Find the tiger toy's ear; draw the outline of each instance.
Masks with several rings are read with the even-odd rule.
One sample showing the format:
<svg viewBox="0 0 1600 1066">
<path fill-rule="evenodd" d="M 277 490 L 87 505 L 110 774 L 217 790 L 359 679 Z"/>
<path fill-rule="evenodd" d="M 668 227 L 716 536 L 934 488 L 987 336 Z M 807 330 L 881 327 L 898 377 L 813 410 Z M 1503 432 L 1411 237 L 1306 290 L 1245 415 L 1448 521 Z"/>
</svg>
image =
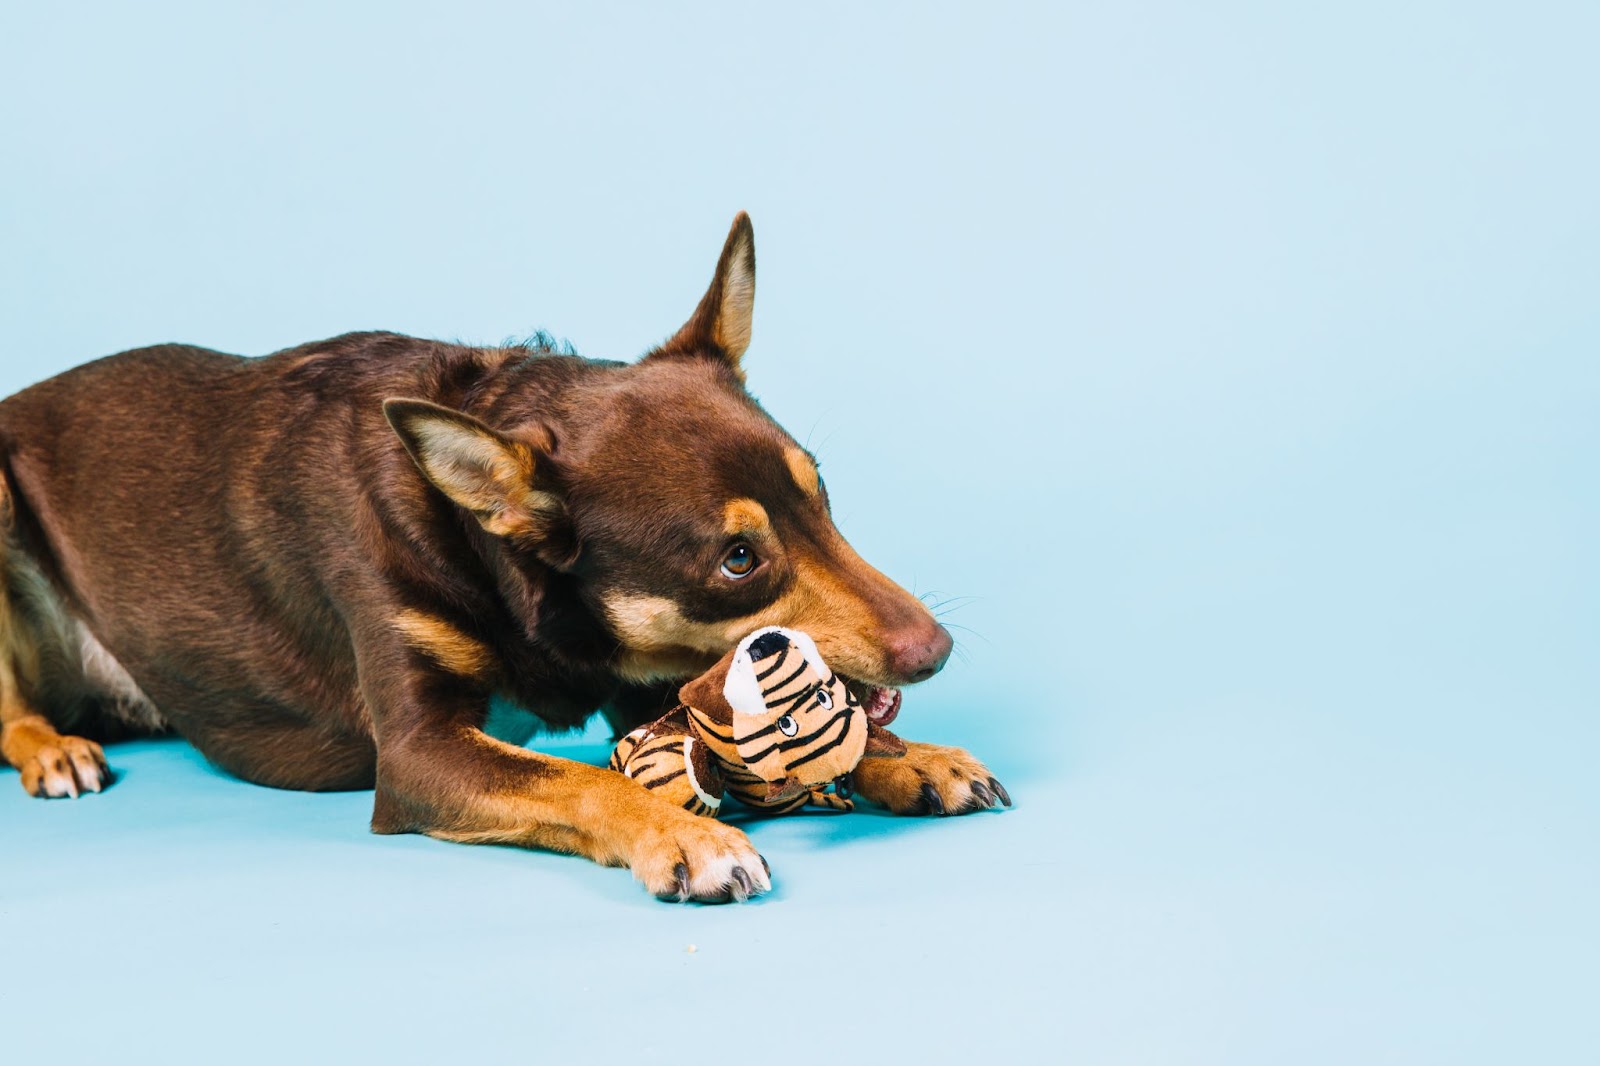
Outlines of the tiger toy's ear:
<svg viewBox="0 0 1600 1066">
<path fill-rule="evenodd" d="M 732 723 L 733 711 L 724 694 L 726 680 L 738 650 L 737 646 L 730 651 L 716 664 L 704 673 L 681 687 L 677 696 L 683 705 L 696 709 L 713 721 L 723 724 Z"/>
<path fill-rule="evenodd" d="M 731 723 L 736 710 L 748 715 L 760 716 L 768 711 L 755 665 L 788 645 L 793 636 L 814 648 L 809 638 L 773 627 L 768 627 L 747 636 L 711 668 L 679 689 L 679 699 L 684 705 L 695 708 L 720 723 Z"/>
<path fill-rule="evenodd" d="M 903 757 L 907 751 L 905 742 L 888 730 L 874 723 L 868 719 L 866 744 L 862 758 L 882 757 L 895 758 Z"/>
</svg>

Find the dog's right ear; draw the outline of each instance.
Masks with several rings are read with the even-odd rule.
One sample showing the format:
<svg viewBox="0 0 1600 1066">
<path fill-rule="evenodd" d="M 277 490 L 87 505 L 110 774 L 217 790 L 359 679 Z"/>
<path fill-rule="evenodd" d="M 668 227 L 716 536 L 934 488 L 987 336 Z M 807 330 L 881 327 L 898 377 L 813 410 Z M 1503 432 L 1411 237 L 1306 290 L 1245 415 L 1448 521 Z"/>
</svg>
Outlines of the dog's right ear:
<svg viewBox="0 0 1600 1066">
<path fill-rule="evenodd" d="M 422 400 L 397 398 L 384 401 L 384 414 L 425 478 L 445 495 L 473 515 L 488 532 L 538 550 L 553 566 L 567 562 L 567 511 L 547 472 L 549 439 L 530 443 L 507 437 L 465 413 Z"/>
<path fill-rule="evenodd" d="M 755 262 L 753 229 L 749 216 L 741 210 L 735 218 L 721 254 L 710 286 L 690 320 L 671 338 L 652 354 L 664 357 L 709 354 L 723 357 L 741 377 L 740 360 L 750 343 L 755 289 Z"/>
</svg>

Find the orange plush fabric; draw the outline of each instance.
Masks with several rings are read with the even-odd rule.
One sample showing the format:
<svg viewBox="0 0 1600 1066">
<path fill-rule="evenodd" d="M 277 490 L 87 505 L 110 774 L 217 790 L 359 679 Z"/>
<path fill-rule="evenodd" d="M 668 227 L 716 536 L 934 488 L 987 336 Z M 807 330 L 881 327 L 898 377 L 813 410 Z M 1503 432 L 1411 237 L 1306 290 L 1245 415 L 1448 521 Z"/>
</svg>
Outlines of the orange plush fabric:
<svg viewBox="0 0 1600 1066">
<path fill-rule="evenodd" d="M 838 810 L 854 808 L 849 797 L 825 791 L 827 785 L 854 769 L 861 758 L 902 756 L 906 748 L 897 737 L 872 722 L 844 680 L 827 667 L 810 638 L 798 631 L 769 626 L 747 636 L 714 667 L 679 690 L 680 705 L 667 715 L 624 736 L 613 751 L 609 766 L 697 814 L 716 815 L 726 794 L 748 805 L 781 813 L 809 806 Z"/>
</svg>

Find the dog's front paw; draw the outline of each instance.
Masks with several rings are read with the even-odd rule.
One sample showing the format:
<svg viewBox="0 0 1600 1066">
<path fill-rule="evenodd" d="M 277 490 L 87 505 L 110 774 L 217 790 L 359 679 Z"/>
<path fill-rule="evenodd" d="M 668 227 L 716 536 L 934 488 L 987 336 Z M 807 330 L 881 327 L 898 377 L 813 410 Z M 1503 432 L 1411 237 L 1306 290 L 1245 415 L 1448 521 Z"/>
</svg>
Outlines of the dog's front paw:
<svg viewBox="0 0 1600 1066">
<path fill-rule="evenodd" d="M 643 834 L 632 850 L 629 863 L 634 874 L 653 894 L 664 900 L 712 902 L 742 901 L 771 887 L 769 867 L 743 832 L 711 818 L 668 807 L 672 815 Z"/>
<path fill-rule="evenodd" d="M 23 760 L 19 768 L 23 787 L 30 795 L 41 798 L 77 797 L 86 792 L 99 792 L 111 782 L 111 775 L 100 745 L 90 740 L 73 736 L 62 736 L 39 747 L 32 756 Z"/>
<path fill-rule="evenodd" d="M 854 793 L 901 815 L 962 814 L 988 809 L 998 804 L 1011 807 L 1011 798 L 1005 789 L 984 765 L 963 749 L 907 742 L 907 753 L 901 758 L 869 758 L 861 761 L 851 775 Z"/>
</svg>

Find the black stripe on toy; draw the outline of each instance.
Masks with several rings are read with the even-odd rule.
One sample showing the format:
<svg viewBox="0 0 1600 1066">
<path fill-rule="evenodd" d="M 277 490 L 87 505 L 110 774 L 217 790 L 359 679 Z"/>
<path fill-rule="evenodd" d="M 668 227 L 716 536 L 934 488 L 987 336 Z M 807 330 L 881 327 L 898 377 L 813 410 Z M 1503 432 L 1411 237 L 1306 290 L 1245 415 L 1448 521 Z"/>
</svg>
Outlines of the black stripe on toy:
<svg viewBox="0 0 1600 1066">
<path fill-rule="evenodd" d="M 646 788 L 654 788 L 671 781 L 685 774 L 685 769 L 680 767 L 679 769 L 672 771 L 654 779 L 640 782 Z"/>
<path fill-rule="evenodd" d="M 769 688 L 763 689 L 763 697 L 768 697 L 777 692 L 781 691 L 801 676 L 808 669 L 808 665 L 803 659 L 800 666 L 790 675 L 781 682 Z"/>
<path fill-rule="evenodd" d="M 790 649 L 786 645 L 779 653 L 769 666 L 763 670 L 757 672 L 756 677 L 758 681 L 764 680 L 779 669 L 785 661 Z"/>
<path fill-rule="evenodd" d="M 840 709 L 829 719 L 818 728 L 804 735 L 789 739 L 783 742 L 770 745 L 758 753 L 750 755 L 742 755 L 748 763 L 756 763 L 775 751 L 786 751 L 811 743 L 832 728 L 834 724 L 846 718 L 850 711 L 848 707 Z"/>
<path fill-rule="evenodd" d="M 808 753 L 802 757 L 788 764 L 788 768 L 791 773 L 798 767 L 823 755 L 842 744 L 849 733 L 847 724 L 833 740 Z"/>
</svg>

